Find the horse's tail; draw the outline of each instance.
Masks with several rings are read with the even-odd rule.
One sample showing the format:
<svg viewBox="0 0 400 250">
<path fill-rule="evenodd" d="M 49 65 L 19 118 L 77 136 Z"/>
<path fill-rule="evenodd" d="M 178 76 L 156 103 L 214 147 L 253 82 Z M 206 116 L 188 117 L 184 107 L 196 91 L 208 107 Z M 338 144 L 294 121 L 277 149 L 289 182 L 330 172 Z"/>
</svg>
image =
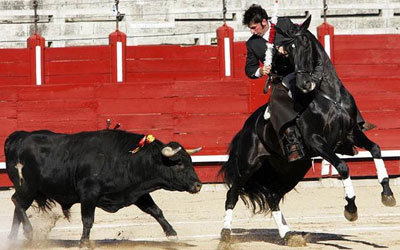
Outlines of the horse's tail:
<svg viewBox="0 0 400 250">
<path fill-rule="evenodd" d="M 224 182 L 230 187 L 231 187 L 235 179 L 239 178 L 241 176 L 239 168 L 238 160 L 239 156 L 238 153 L 241 137 L 243 133 L 243 130 L 240 130 L 234 137 L 231 142 L 228 149 L 229 156 L 228 160 L 224 163 L 218 173 L 218 176 L 222 176 Z"/>
<path fill-rule="evenodd" d="M 231 188 L 235 181 L 239 183 L 241 178 L 247 178 L 242 176 L 247 171 L 252 171 L 250 168 L 255 166 L 248 165 L 247 154 L 243 156 L 241 148 L 244 146 L 248 147 L 249 143 L 245 140 L 250 140 L 256 132 L 256 128 L 255 127 L 259 116 L 262 115 L 265 109 L 260 108 L 249 117 L 244 126 L 234 137 L 231 142 L 228 150 L 229 154 L 229 160 L 223 164 L 217 176 L 222 176 L 225 183 Z M 265 161 L 262 167 L 256 170 L 249 179 L 243 181 L 246 182 L 241 184 L 240 188 L 238 189 L 239 195 L 247 207 L 251 208 L 254 213 L 267 213 L 270 209 L 268 205 L 267 198 L 269 199 L 272 195 L 271 189 L 269 189 L 269 183 L 265 180 L 273 179 L 273 176 L 267 176 L 272 173 Z"/>
</svg>

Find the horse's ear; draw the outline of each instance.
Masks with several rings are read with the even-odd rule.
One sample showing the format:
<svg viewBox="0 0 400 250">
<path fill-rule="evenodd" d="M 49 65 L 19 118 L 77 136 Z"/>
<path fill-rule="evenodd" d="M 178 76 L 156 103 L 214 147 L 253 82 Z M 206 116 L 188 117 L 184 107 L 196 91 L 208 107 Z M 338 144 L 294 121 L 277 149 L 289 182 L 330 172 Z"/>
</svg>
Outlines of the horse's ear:
<svg viewBox="0 0 400 250">
<path fill-rule="evenodd" d="M 308 16 L 305 21 L 301 24 L 300 29 L 302 31 L 303 31 L 307 30 L 310 24 L 311 20 L 311 15 L 308 15 Z"/>
</svg>

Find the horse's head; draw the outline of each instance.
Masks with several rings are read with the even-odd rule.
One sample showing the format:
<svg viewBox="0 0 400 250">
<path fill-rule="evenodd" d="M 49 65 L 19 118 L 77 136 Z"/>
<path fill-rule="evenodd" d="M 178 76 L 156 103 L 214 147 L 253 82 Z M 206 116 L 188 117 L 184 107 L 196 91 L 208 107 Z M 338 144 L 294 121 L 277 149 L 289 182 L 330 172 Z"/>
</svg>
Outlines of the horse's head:
<svg viewBox="0 0 400 250">
<path fill-rule="evenodd" d="M 298 26 L 293 30 L 283 31 L 277 27 L 277 32 L 281 34 L 284 38 L 284 46 L 288 54 L 291 61 L 295 65 L 296 81 L 296 85 L 303 93 L 307 93 L 311 91 L 316 87 L 316 83 L 312 79 L 312 73 L 314 68 L 313 55 L 313 46 L 312 41 L 310 38 L 311 33 L 307 30 L 309 26 L 311 19 L 311 14 L 302 24 Z"/>
</svg>

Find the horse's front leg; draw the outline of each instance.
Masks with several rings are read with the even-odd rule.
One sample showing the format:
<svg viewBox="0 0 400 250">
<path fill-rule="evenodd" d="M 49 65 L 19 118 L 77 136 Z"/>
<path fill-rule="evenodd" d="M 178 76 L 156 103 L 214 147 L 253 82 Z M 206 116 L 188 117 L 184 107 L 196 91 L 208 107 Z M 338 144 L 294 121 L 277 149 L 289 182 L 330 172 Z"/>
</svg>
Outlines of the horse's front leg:
<svg viewBox="0 0 400 250">
<path fill-rule="evenodd" d="M 381 152 L 380 148 L 377 144 L 370 140 L 368 138 L 357 126 L 353 131 L 354 136 L 355 140 L 355 145 L 358 147 L 364 148 L 370 152 L 374 160 L 375 165 L 377 172 L 378 181 L 382 186 L 383 190 L 381 194 L 381 199 L 382 203 L 386 206 L 396 206 L 396 200 L 392 191 L 389 184 L 389 177 L 383 160 L 381 156 Z"/>
<path fill-rule="evenodd" d="M 319 155 L 330 163 L 335 167 L 342 179 L 343 184 L 345 192 L 345 198 L 348 204 L 345 206 L 344 215 L 346 219 L 350 221 L 354 221 L 358 219 L 357 207 L 355 203 L 355 194 L 352 182 L 349 173 L 349 169 L 346 163 L 337 156 L 330 148 L 324 139 L 320 136 L 314 135 L 312 138 L 312 143 L 309 144 Z"/>
</svg>

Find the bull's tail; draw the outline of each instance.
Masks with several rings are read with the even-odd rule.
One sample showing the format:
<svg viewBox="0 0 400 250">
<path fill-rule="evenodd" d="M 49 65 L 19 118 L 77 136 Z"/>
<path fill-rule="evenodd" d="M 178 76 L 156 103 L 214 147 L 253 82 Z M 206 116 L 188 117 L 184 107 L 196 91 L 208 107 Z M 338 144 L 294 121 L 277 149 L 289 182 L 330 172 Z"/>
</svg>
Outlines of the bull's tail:
<svg viewBox="0 0 400 250">
<path fill-rule="evenodd" d="M 46 213 L 50 210 L 56 205 L 54 200 L 49 198 L 45 195 L 41 193 L 37 193 L 35 198 L 34 199 L 36 203 L 36 204 L 31 206 L 35 208 L 42 212 L 46 212 Z"/>
</svg>

